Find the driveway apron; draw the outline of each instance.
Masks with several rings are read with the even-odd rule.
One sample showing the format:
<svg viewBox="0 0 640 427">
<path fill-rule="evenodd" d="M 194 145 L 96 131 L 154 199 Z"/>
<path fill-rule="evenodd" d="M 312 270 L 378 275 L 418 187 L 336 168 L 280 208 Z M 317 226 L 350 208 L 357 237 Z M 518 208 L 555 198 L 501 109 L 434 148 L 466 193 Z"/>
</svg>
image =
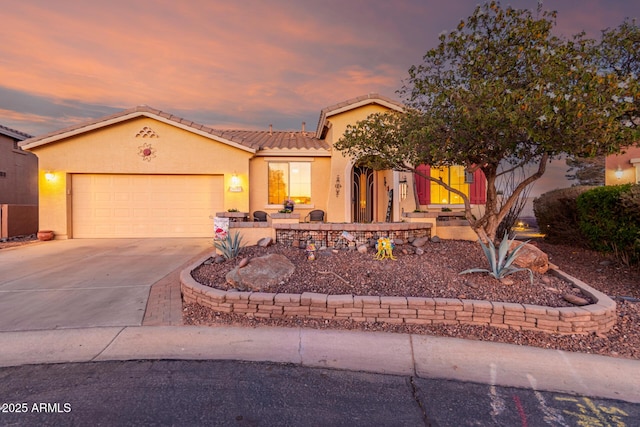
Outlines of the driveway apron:
<svg viewBox="0 0 640 427">
<path fill-rule="evenodd" d="M 141 326 L 151 286 L 193 257 L 212 247 L 210 238 L 166 239 L 83 239 L 57 240 L 8 249 L 0 250 L 0 331 L 16 331 L 92 327 L 123 326 Z"/>
</svg>

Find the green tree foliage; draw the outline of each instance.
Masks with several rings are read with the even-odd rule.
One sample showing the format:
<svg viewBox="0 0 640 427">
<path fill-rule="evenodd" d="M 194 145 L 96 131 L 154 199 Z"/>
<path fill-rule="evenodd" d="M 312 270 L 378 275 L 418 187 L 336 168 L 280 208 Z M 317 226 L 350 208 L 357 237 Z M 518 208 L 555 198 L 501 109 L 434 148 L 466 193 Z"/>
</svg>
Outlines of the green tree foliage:
<svg viewBox="0 0 640 427">
<path fill-rule="evenodd" d="M 596 59 L 600 68 L 606 72 L 618 75 L 621 80 L 620 84 L 624 85 L 625 77 L 631 75 L 640 76 L 640 29 L 634 20 L 626 19 L 620 26 L 602 31 L 601 42 L 596 51 Z M 603 156 L 592 158 L 571 157 L 567 159 L 567 164 L 570 168 L 567 175 L 568 179 L 576 179 L 580 185 L 604 185 L 604 175 L 605 169 Z M 640 98 L 636 97 L 633 102 L 634 106 L 623 119 L 631 126 L 636 127 L 640 124 L 635 118 L 640 117 Z M 624 98 L 618 98 L 616 102 L 627 103 Z"/>
<path fill-rule="evenodd" d="M 487 178 L 487 197 L 485 215 L 474 219 L 468 197 L 455 189 L 430 177 L 425 178 L 437 182 L 463 198 L 469 223 L 484 241 L 494 240 L 498 225 L 527 186 L 542 176 L 549 160 L 563 153 L 583 157 L 612 154 L 636 140 L 636 130 L 629 120 L 640 93 L 636 74 L 603 69 L 597 43 L 581 33 L 565 40 L 552 34 L 557 13 L 539 11 L 536 17 L 529 11 L 503 7 L 494 1 L 477 7 L 471 16 L 460 22 L 456 29 L 440 34 L 438 46 L 426 52 L 421 65 L 410 67 L 408 80 L 400 91 L 408 107 L 404 114 L 392 113 L 374 115 L 348 128 L 336 148 L 357 159 L 368 158 L 371 165 L 415 173 L 418 165 L 424 163 L 434 166 L 463 165 L 471 172 L 481 168 Z M 499 203 L 495 182 L 501 174 L 510 172 L 511 168 L 498 166 L 505 163 L 517 167 L 533 163 L 535 171 L 521 181 L 504 204 Z"/>
</svg>

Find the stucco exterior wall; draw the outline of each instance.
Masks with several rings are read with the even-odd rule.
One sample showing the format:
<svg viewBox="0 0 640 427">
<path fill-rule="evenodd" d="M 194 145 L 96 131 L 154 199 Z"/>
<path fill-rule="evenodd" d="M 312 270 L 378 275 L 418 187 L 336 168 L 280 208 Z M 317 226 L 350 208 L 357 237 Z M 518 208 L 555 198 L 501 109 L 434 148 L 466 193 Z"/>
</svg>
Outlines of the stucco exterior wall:
<svg viewBox="0 0 640 427">
<path fill-rule="evenodd" d="M 339 197 L 329 197 L 328 206 L 328 222 L 351 222 L 351 175 L 353 164 L 353 159 L 344 156 L 338 150 L 332 149 L 330 178 L 328 182 L 335 184 L 338 174 L 342 186 Z M 327 121 L 332 125 L 326 135 L 326 142 L 332 147 L 344 134 L 348 125 L 354 125 L 359 121 L 366 119 L 371 114 L 389 111 L 386 107 L 376 104 L 370 104 L 330 116 Z M 387 207 L 387 200 L 386 189 L 383 182 L 379 182 L 384 176 L 379 173 L 375 176 L 374 189 L 374 202 L 376 206 L 374 213 L 374 221 L 384 221 Z M 393 181 L 388 178 L 388 184 L 393 185 Z M 335 196 L 335 190 L 332 195 Z"/>
<path fill-rule="evenodd" d="M 605 185 L 617 185 L 629 183 L 640 183 L 640 147 L 629 147 L 624 154 L 614 155 L 609 156 L 606 158 L 605 181 Z M 621 178 L 616 177 L 616 171 L 619 167 L 622 174 Z"/>
<path fill-rule="evenodd" d="M 84 133 L 32 149 L 39 159 L 40 209 L 40 229 L 50 229 L 56 233 L 56 238 L 71 238 L 71 207 L 73 192 L 71 181 L 72 174 L 88 173 L 99 174 L 199 174 L 225 175 L 224 207 L 247 211 L 249 207 L 249 161 L 252 153 L 227 145 L 165 123 L 146 117 L 140 117 Z M 227 192 L 234 174 L 238 177 L 243 188 L 242 192 Z M 147 143 L 153 154 L 145 159 L 140 153 Z M 52 180 L 45 177 L 46 172 L 52 173 Z M 152 132 L 140 133 L 147 126 Z"/>
<path fill-rule="evenodd" d="M 249 204 L 252 210 L 250 213 L 257 210 L 262 210 L 269 214 L 276 213 L 284 207 L 280 205 L 268 205 L 268 164 L 270 161 L 291 162 L 311 162 L 311 197 L 312 203 L 309 205 L 300 205 L 294 206 L 295 213 L 299 213 L 301 220 L 313 209 L 321 209 L 327 212 L 328 207 L 328 203 L 327 199 L 331 192 L 331 185 L 328 178 L 330 174 L 331 161 L 329 157 L 316 157 L 267 156 L 253 158 L 250 163 L 249 169 L 251 192 L 249 196 Z"/>
</svg>

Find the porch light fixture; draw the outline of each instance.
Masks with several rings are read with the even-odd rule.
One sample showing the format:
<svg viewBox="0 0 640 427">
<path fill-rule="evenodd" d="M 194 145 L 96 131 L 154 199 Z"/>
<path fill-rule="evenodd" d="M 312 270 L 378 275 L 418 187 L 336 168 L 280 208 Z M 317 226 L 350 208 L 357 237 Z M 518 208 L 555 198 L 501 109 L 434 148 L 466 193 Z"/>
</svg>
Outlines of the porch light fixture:
<svg viewBox="0 0 640 427">
<path fill-rule="evenodd" d="M 340 178 L 339 173 L 336 177 L 336 182 L 334 186 L 336 191 L 336 197 L 338 197 L 340 193 L 340 190 L 342 186 L 340 182 Z"/>
<path fill-rule="evenodd" d="M 239 177 L 235 174 L 233 174 L 231 178 L 230 183 L 229 192 L 243 192 L 243 188 L 241 185 L 241 181 Z"/>
<path fill-rule="evenodd" d="M 614 174 L 617 179 L 620 180 L 623 176 L 623 171 L 620 166 L 618 166 Z"/>
<path fill-rule="evenodd" d="M 46 171 L 44 175 L 46 180 L 50 182 L 55 180 L 55 174 L 51 171 Z"/>
<path fill-rule="evenodd" d="M 408 188 L 406 175 L 404 176 L 400 179 L 399 184 L 399 188 L 400 198 L 401 200 L 405 200 L 407 196 L 407 188 Z"/>
</svg>

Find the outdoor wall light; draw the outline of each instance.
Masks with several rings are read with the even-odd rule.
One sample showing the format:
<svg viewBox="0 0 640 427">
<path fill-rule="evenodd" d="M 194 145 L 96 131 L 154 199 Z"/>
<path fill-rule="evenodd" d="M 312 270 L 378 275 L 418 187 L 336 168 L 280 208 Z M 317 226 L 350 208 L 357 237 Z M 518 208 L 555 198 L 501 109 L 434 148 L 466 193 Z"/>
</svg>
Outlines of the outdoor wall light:
<svg viewBox="0 0 640 427">
<path fill-rule="evenodd" d="M 617 179 L 620 180 L 623 176 L 623 171 L 620 166 L 618 166 L 614 174 Z"/>
<path fill-rule="evenodd" d="M 336 181 L 334 186 L 336 191 L 336 197 L 338 197 L 339 196 L 342 185 L 341 185 L 339 173 L 336 177 Z"/>
<path fill-rule="evenodd" d="M 407 188 L 408 190 L 407 180 L 406 176 L 404 176 L 400 179 L 399 183 L 399 187 L 400 199 L 402 200 L 406 199 L 407 195 Z"/>
<path fill-rule="evenodd" d="M 55 174 L 51 171 L 46 171 L 44 175 L 46 180 L 50 182 L 55 180 Z"/>
<path fill-rule="evenodd" d="M 241 185 L 241 181 L 239 177 L 235 174 L 233 174 L 231 178 L 230 183 L 229 192 L 241 192 L 243 191 L 243 187 Z"/>
</svg>

